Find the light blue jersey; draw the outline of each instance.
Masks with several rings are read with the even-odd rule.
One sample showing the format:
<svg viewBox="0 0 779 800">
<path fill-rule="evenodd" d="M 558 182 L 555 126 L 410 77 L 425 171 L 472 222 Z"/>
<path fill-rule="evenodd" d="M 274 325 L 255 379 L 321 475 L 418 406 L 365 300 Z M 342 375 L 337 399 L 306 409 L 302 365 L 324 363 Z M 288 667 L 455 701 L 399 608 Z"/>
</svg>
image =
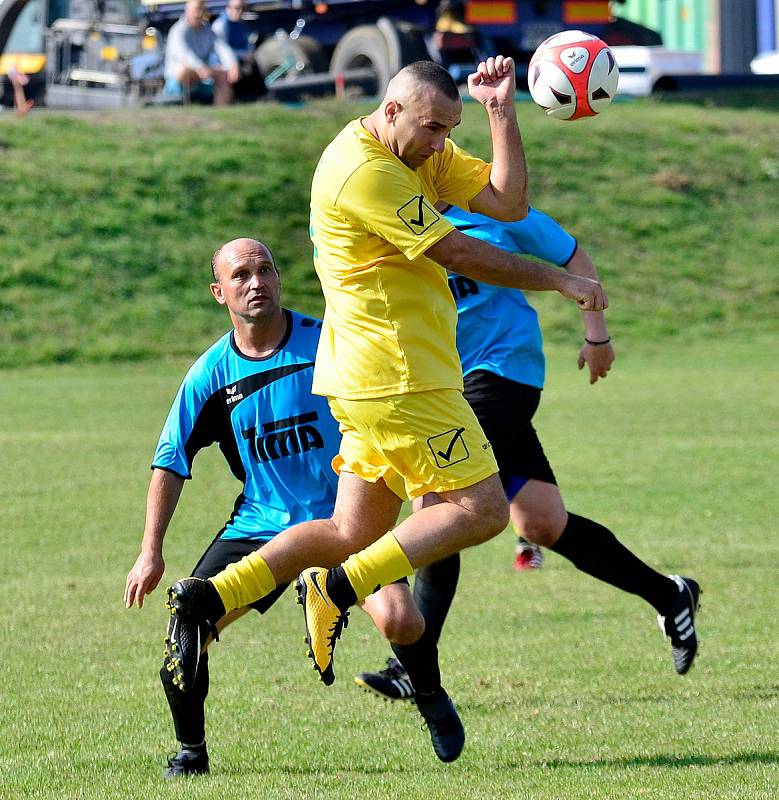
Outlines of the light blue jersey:
<svg viewBox="0 0 779 800">
<path fill-rule="evenodd" d="M 485 370 L 514 381 L 538 388 L 543 388 L 545 376 L 545 360 L 542 348 L 542 338 L 536 312 L 528 303 L 522 291 L 490 285 L 453 273 L 449 277 L 449 285 L 456 301 L 458 313 L 457 346 L 465 375 L 476 370 Z M 513 253 L 531 255 L 562 266 L 568 263 L 576 250 L 577 241 L 551 218 L 532 208 L 525 219 L 515 222 L 501 222 L 480 214 L 470 213 L 452 206 L 444 215 L 460 231 Z"/>
<path fill-rule="evenodd" d="M 194 363 L 183 381 L 163 429 L 152 465 L 189 478 L 194 457 L 200 449 L 217 442 L 235 477 L 245 485 L 220 538 L 266 540 L 296 523 L 332 516 L 338 479 L 330 465 L 340 446 L 340 433 L 325 398 L 311 394 L 314 362 L 322 321 L 285 310 L 287 333 L 275 353 L 263 359 L 250 358 L 238 351 L 232 330 L 220 339 Z"/>
</svg>

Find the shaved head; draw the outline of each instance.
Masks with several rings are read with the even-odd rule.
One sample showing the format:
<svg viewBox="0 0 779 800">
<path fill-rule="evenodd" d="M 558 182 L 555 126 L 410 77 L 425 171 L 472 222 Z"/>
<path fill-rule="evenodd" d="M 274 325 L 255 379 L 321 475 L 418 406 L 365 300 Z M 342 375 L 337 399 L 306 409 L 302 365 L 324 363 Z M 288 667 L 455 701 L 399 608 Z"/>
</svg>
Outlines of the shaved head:
<svg viewBox="0 0 779 800">
<path fill-rule="evenodd" d="M 252 238 L 237 238 L 221 246 L 212 256 L 211 264 L 214 280 L 209 287 L 212 295 L 219 304 L 226 306 L 237 332 L 244 344 L 250 339 L 254 339 L 269 326 L 276 330 L 282 323 L 283 314 L 280 303 L 281 279 L 270 249 L 263 243 Z"/>
<path fill-rule="evenodd" d="M 278 273 L 273 255 L 268 246 L 258 240 L 242 237 L 230 241 L 218 248 L 213 254 L 211 260 L 211 267 L 214 280 L 219 282 L 219 269 L 225 265 L 229 266 L 243 259 L 248 255 L 257 255 L 265 258 L 271 262 Z"/>
<path fill-rule="evenodd" d="M 390 80 L 384 100 L 393 99 L 401 101 L 405 99 L 414 99 L 427 90 L 432 90 L 453 101 L 458 101 L 460 97 L 455 81 L 446 69 L 431 61 L 417 61 L 404 67 Z"/>
</svg>

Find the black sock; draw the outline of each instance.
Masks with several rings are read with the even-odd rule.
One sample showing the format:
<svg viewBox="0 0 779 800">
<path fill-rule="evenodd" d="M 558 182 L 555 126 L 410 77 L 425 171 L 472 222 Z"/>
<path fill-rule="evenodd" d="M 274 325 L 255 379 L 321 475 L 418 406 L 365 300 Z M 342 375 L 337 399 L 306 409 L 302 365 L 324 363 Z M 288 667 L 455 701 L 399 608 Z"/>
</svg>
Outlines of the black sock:
<svg viewBox="0 0 779 800">
<path fill-rule="evenodd" d="M 208 580 L 205 581 L 208 588 L 206 601 L 205 616 L 213 625 L 225 615 L 226 611 L 224 605 L 218 592 L 214 585 Z"/>
<path fill-rule="evenodd" d="M 436 642 L 427 630 L 418 641 L 410 645 L 401 645 L 390 643 L 394 653 L 408 673 L 411 682 L 417 695 L 430 695 L 441 689 L 441 679 Z"/>
<path fill-rule="evenodd" d="M 194 750 L 199 742 L 205 744 L 205 701 L 208 694 L 209 684 L 208 653 L 203 653 L 200 658 L 194 686 L 189 692 L 183 692 L 172 683 L 173 673 L 168 671 L 164 666 L 160 671 L 160 676 L 164 691 L 170 708 L 177 740 L 182 743 L 187 743 L 187 749 Z"/>
<path fill-rule="evenodd" d="M 460 567 L 460 557 L 457 553 L 443 560 L 422 568 L 417 571 L 414 587 L 414 600 L 425 621 L 426 630 L 436 645 L 439 641 L 441 632 L 457 587 Z"/>
<path fill-rule="evenodd" d="M 340 610 L 345 613 L 350 606 L 354 605 L 357 601 L 356 594 L 342 566 L 327 570 L 326 589 L 329 596 Z"/>
<path fill-rule="evenodd" d="M 622 590 L 640 596 L 655 608 L 659 614 L 665 614 L 676 601 L 679 589 L 675 582 L 652 569 L 621 544 L 610 530 L 596 522 L 569 512 L 567 524 L 559 539 L 550 549 L 571 561 L 581 571 Z"/>
<path fill-rule="evenodd" d="M 414 587 L 414 600 L 425 621 L 425 632 L 417 642 L 409 645 L 390 644 L 394 653 L 408 673 L 416 694 L 420 696 L 431 695 L 441 690 L 441 680 L 437 644 L 457 586 L 460 564 L 459 554 L 455 554 L 445 559 L 417 571 Z"/>
</svg>

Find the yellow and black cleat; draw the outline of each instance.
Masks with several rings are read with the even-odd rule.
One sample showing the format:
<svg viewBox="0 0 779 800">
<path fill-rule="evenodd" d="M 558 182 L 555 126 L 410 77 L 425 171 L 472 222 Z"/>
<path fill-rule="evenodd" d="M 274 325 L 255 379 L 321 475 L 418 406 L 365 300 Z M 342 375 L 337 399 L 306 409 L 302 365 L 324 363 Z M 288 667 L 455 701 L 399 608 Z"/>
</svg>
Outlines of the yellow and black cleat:
<svg viewBox="0 0 779 800">
<path fill-rule="evenodd" d="M 303 606 L 306 630 L 306 642 L 309 648 L 308 655 L 321 679 L 328 686 L 336 680 L 333 668 L 333 659 L 335 644 L 342 631 L 348 624 L 348 612 L 342 612 L 328 595 L 326 585 L 327 570 L 323 568 L 310 568 L 301 573 L 296 583 L 297 595 L 297 602 Z"/>
</svg>

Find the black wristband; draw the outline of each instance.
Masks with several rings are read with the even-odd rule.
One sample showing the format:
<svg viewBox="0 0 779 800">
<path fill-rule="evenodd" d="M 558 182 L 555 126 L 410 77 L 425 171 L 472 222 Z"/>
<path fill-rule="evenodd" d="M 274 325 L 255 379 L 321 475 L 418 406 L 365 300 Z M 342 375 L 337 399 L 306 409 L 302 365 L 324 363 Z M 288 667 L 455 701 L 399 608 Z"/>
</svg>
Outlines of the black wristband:
<svg viewBox="0 0 779 800">
<path fill-rule="evenodd" d="M 610 343 L 611 339 L 609 336 L 606 340 L 598 341 L 593 341 L 585 337 L 585 342 L 590 345 L 594 346 L 605 345 Z"/>
</svg>

